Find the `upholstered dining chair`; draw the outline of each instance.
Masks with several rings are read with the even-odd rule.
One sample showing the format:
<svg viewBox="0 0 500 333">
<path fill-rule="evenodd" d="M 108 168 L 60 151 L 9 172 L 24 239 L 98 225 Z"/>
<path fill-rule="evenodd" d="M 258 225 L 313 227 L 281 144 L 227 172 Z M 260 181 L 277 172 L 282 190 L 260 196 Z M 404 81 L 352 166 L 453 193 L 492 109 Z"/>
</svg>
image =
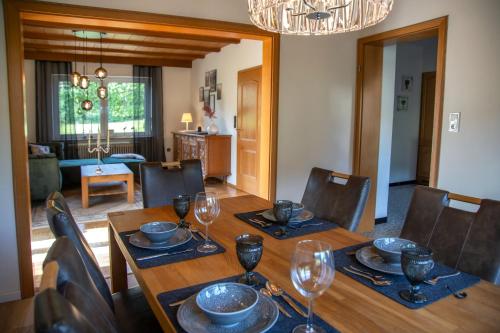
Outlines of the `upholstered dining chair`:
<svg viewBox="0 0 500 333">
<path fill-rule="evenodd" d="M 172 204 L 172 199 L 181 194 L 186 194 L 194 198 L 195 194 L 204 191 L 204 185 L 201 164 L 200 160 L 184 160 L 180 162 L 180 167 L 176 167 L 168 168 L 158 162 L 141 163 L 141 179 L 144 208 L 158 207 Z"/>
<path fill-rule="evenodd" d="M 366 204 L 370 187 L 370 179 L 366 177 L 339 174 L 329 170 L 314 167 L 311 171 L 302 200 L 306 209 L 311 211 L 319 218 L 331 221 L 350 231 L 354 231 L 358 226 Z M 345 184 L 337 183 L 335 178 L 344 178 Z"/>
</svg>

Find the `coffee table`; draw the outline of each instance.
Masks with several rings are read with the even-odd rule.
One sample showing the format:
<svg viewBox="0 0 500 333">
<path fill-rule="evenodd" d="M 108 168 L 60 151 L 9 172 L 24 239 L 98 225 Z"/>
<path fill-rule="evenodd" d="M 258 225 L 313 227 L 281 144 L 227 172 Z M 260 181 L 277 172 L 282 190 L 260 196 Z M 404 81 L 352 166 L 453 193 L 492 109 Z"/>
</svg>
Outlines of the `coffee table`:
<svg viewBox="0 0 500 333">
<path fill-rule="evenodd" d="M 128 203 L 134 203 L 134 174 L 125 164 L 121 163 L 115 164 L 106 164 L 100 165 L 102 172 L 100 175 L 96 174 L 97 165 L 87 165 L 81 166 L 82 203 L 83 208 L 89 208 L 89 197 L 94 196 L 102 196 L 122 194 L 127 193 Z"/>
</svg>

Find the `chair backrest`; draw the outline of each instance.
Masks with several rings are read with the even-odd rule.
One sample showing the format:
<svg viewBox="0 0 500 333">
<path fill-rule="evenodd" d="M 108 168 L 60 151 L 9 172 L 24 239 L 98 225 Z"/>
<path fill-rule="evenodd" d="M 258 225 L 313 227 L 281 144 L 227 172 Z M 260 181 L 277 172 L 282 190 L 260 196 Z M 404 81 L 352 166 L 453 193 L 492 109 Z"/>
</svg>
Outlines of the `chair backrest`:
<svg viewBox="0 0 500 333">
<path fill-rule="evenodd" d="M 90 276 L 85 266 L 79 253 L 69 238 L 65 237 L 59 237 L 54 242 L 48 252 L 44 262 L 44 268 L 50 266 L 53 262 L 57 262 L 58 268 L 57 281 L 55 289 L 67 300 L 80 311 L 79 312 L 92 322 L 93 325 L 99 328 L 99 331 L 112 332 L 116 331 L 116 321 L 113 312 L 97 289 Z"/>
<path fill-rule="evenodd" d="M 422 186 L 416 186 L 410 204 L 400 236 L 402 238 L 409 239 L 420 244 L 428 244 L 431 234 L 434 229 L 436 222 L 444 207 L 449 206 L 448 192 L 433 188 Z"/>
<path fill-rule="evenodd" d="M 157 207 L 172 204 L 172 199 L 179 195 L 184 194 L 190 195 L 193 199 L 196 193 L 204 191 L 204 185 L 201 167 L 201 162 L 198 160 L 185 160 L 180 163 L 180 168 L 164 168 L 161 163 L 155 162 L 145 163 L 141 164 L 141 179 L 143 199 L 143 203 L 145 208 Z"/>
<path fill-rule="evenodd" d="M 315 167 L 311 171 L 302 200 L 306 209 L 312 211 L 318 218 L 329 220 L 338 224 L 347 230 L 354 231 L 358 226 L 365 207 L 370 187 L 370 181 L 368 177 L 364 177 L 340 174 L 327 170 Z M 346 178 L 346 184 L 340 184 L 335 182 L 335 177 Z"/>
<path fill-rule="evenodd" d="M 95 285 L 112 310 L 114 307 L 112 297 L 108 286 L 90 246 L 81 231 L 78 227 L 64 198 L 62 194 L 58 192 L 54 192 L 47 197 L 46 212 L 48 221 L 52 232 L 56 238 L 67 236 L 79 253 L 85 265 L 86 269 L 90 275 Z"/>
</svg>

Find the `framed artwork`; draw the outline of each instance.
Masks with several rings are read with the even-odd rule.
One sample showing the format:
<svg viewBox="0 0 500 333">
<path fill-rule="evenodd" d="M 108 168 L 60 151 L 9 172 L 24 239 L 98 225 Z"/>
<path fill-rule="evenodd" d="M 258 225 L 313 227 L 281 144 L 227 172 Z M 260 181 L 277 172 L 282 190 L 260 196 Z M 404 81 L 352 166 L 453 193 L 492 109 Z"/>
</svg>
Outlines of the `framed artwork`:
<svg viewBox="0 0 500 333">
<path fill-rule="evenodd" d="M 204 102 L 204 87 L 200 87 L 199 90 L 199 102 Z"/>
<path fill-rule="evenodd" d="M 206 72 L 205 75 L 205 85 L 203 86 L 208 87 L 209 87 L 209 76 L 210 78 L 209 73 L 211 72 Z"/>
<path fill-rule="evenodd" d="M 408 97 L 406 96 L 397 96 L 397 111 L 407 111 L 408 109 Z"/>
<path fill-rule="evenodd" d="M 209 105 L 213 113 L 215 113 L 215 102 L 216 98 L 215 94 L 210 94 L 210 101 Z"/>
<path fill-rule="evenodd" d="M 208 72 L 209 74 L 209 84 L 210 92 L 214 92 L 216 91 L 217 77 L 217 69 L 216 71 L 215 69 Z"/>
<path fill-rule="evenodd" d="M 204 105 L 205 106 L 209 106 L 210 100 L 210 94 L 209 89 L 204 89 L 203 99 Z"/>
<path fill-rule="evenodd" d="M 221 93 L 222 88 L 222 84 L 220 83 L 219 83 L 216 85 L 217 89 L 216 87 L 216 92 L 217 100 L 221 100 L 222 96 L 222 91 Z"/>
<path fill-rule="evenodd" d="M 402 81 L 401 90 L 403 92 L 410 92 L 412 91 L 413 83 L 413 76 L 408 76 L 406 75 L 402 77 Z"/>
</svg>

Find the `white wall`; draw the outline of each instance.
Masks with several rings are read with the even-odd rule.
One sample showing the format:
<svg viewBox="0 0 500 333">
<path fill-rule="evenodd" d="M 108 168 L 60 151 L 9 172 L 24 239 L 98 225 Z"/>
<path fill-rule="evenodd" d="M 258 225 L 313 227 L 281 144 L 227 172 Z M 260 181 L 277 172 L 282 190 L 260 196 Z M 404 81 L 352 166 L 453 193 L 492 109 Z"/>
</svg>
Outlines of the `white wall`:
<svg viewBox="0 0 500 333">
<path fill-rule="evenodd" d="M 394 94 L 396 74 L 396 60 L 397 56 L 396 45 L 388 45 L 384 47 L 383 55 L 382 89 L 381 96 L 381 118 L 380 127 L 379 152 L 377 182 L 376 203 L 375 218 L 382 218 L 387 217 L 389 186 L 391 151 L 392 131 L 394 112 Z"/>
<path fill-rule="evenodd" d="M 13 194 L 11 149 L 10 134 L 9 110 L 7 82 L 7 71 L 6 56 L 4 22 L 3 3 L 0 6 L 0 79 L 2 83 L 0 86 L 0 155 L 2 158 L 0 160 L 0 211 L 2 216 L 0 220 L 0 250 L 1 256 L 0 265 L 2 268 L 0 271 L 0 302 L 3 302 L 20 298 L 19 270 L 18 263 Z"/>
<path fill-rule="evenodd" d="M 210 124 L 209 118 L 204 116 L 204 112 L 202 111 L 203 103 L 199 101 L 199 96 L 198 92 L 200 87 L 204 86 L 205 78 L 205 72 L 215 69 L 217 70 L 217 83 L 222 83 L 222 100 L 216 100 L 215 111 L 216 118 L 214 121 L 218 127 L 220 134 L 231 134 L 231 176 L 228 177 L 227 181 L 232 184 L 236 183 L 237 138 L 234 126 L 234 117 L 237 112 L 237 79 L 238 71 L 257 66 L 262 64 L 262 42 L 251 40 L 242 40 L 240 44 L 235 44 L 224 47 L 220 52 L 208 54 L 204 59 L 193 60 L 191 87 L 191 111 L 195 120 L 195 126 L 201 125 L 204 129 Z"/>
<path fill-rule="evenodd" d="M 390 168 L 390 183 L 412 181 L 416 179 L 416 173 L 418 153 L 419 130 L 420 118 L 421 90 L 421 80 L 423 72 L 435 71 L 436 67 L 437 51 L 437 39 L 428 39 L 426 40 L 397 44 L 396 77 L 396 81 L 395 88 L 393 92 L 395 109 L 393 124 L 392 149 Z M 404 96 L 408 97 L 408 111 L 397 111 L 397 96 Z M 413 85 L 410 91 L 402 91 L 402 80 L 403 76 L 409 76 L 413 77 Z"/>
</svg>

